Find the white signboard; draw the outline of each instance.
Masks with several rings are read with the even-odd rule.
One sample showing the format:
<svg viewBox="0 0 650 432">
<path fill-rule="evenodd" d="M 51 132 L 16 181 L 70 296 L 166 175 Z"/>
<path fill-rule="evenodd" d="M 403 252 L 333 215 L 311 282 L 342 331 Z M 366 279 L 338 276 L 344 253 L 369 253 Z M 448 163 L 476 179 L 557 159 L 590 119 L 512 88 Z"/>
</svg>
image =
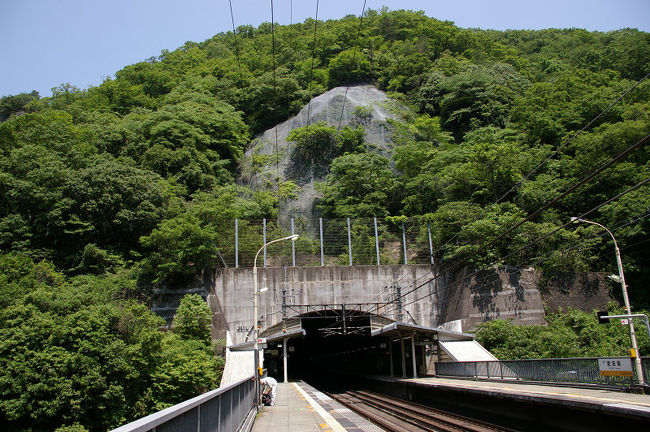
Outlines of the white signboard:
<svg viewBox="0 0 650 432">
<path fill-rule="evenodd" d="M 267 338 L 258 338 L 258 340 L 257 340 L 259 344 L 265 344 L 267 340 L 265 339 Z"/>
<path fill-rule="evenodd" d="M 604 358 L 598 359 L 599 365 L 600 375 L 607 376 L 626 376 L 630 377 L 633 376 L 632 367 L 632 360 L 629 358 Z"/>
</svg>

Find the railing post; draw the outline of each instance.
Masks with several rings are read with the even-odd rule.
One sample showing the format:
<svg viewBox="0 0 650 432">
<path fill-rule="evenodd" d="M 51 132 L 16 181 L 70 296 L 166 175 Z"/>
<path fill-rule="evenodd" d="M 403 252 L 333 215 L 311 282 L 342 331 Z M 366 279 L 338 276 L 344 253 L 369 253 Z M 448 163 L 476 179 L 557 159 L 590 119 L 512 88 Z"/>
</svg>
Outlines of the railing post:
<svg viewBox="0 0 650 432">
<path fill-rule="evenodd" d="M 263 244 L 266 245 L 267 241 L 266 240 L 266 218 L 263 218 Z M 263 247 L 263 267 L 267 267 L 267 253 L 266 246 Z"/>
<path fill-rule="evenodd" d="M 377 266 L 380 266 L 380 256 L 379 247 L 378 234 L 377 223 L 377 219 L 378 218 L 374 217 L 374 228 L 375 238 L 376 254 Z"/>
<path fill-rule="evenodd" d="M 217 426 L 217 432 L 221 432 L 222 430 L 221 426 L 222 414 L 222 397 L 220 394 L 218 397 L 218 402 L 217 406 L 218 406 Z"/>
<path fill-rule="evenodd" d="M 403 221 L 401 226 L 402 228 L 403 249 L 404 259 L 404 264 L 407 265 L 408 265 L 407 251 L 406 243 L 405 230 L 405 226 Z"/>
<path fill-rule="evenodd" d="M 198 405 L 197 408 L 197 428 L 197 432 L 201 432 L 201 405 Z"/>
<path fill-rule="evenodd" d="M 293 241 L 291 242 L 292 250 L 292 267 L 294 267 L 296 266 L 295 247 L 295 241 Z M 291 218 L 291 235 L 295 235 L 294 218 Z"/>
<path fill-rule="evenodd" d="M 324 266 L 324 256 L 323 237 L 323 223 L 322 218 L 319 218 L 319 222 L 320 242 L 320 250 L 321 266 Z"/>
<path fill-rule="evenodd" d="M 238 254 L 239 248 L 238 229 L 238 219 L 235 219 L 235 267 L 238 268 L 239 266 Z"/>
<path fill-rule="evenodd" d="M 431 231 L 430 222 L 427 222 L 427 230 L 429 247 L 430 257 L 430 262 L 432 265 L 434 264 L 434 260 L 432 242 Z"/>
<path fill-rule="evenodd" d="M 347 227 L 348 241 L 349 261 L 349 266 L 352 266 L 352 251 L 351 236 L 350 219 L 348 216 L 347 221 Z"/>
</svg>

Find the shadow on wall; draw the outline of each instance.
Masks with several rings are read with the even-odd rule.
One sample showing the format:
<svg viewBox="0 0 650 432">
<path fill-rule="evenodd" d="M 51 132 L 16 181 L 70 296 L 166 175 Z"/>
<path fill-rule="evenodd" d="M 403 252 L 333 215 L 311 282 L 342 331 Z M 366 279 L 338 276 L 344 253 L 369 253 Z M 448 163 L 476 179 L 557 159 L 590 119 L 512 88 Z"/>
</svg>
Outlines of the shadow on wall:
<svg viewBox="0 0 650 432">
<path fill-rule="evenodd" d="M 545 274 L 540 278 L 539 288 L 545 305 L 549 311 L 553 313 L 557 312 L 560 308 L 565 309 L 569 307 L 587 312 L 605 308 L 612 299 L 609 293 L 609 284 L 604 273 L 578 273 L 557 272 L 553 273 Z"/>
</svg>

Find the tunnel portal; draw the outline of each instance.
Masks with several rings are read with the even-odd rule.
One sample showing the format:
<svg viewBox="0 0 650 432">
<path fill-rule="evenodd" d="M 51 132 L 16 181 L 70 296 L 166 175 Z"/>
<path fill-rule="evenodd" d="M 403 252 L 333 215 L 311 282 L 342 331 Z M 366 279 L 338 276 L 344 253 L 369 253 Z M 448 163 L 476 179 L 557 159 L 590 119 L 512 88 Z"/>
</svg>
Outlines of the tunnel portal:
<svg viewBox="0 0 650 432">
<path fill-rule="evenodd" d="M 284 378 L 284 363 L 285 343 L 287 358 L 287 379 L 292 380 L 301 380 L 334 384 L 337 380 L 352 376 L 377 374 L 392 375 L 391 371 L 403 371 L 410 376 L 413 372 L 411 357 L 414 346 L 416 358 L 425 359 L 425 346 L 407 344 L 401 346 L 399 338 L 383 337 L 371 337 L 372 331 L 394 321 L 363 311 L 349 311 L 334 309 L 304 313 L 297 318 L 302 332 L 290 334 L 301 336 L 288 338 L 275 337 L 267 343 L 264 352 L 264 367 L 269 375 L 281 382 Z M 403 346 L 404 356 L 399 355 Z M 398 353 L 392 356 L 391 364 L 391 352 Z M 404 359 L 405 369 L 401 366 Z"/>
</svg>

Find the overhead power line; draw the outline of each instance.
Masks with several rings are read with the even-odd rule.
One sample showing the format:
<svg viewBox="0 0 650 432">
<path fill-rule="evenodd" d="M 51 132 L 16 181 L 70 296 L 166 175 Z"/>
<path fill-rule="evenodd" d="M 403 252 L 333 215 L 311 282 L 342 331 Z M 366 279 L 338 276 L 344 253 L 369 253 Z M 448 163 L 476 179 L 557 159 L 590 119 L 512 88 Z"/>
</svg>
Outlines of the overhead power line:
<svg viewBox="0 0 650 432">
<path fill-rule="evenodd" d="M 275 138 L 274 143 L 274 147 L 276 158 L 276 179 L 279 179 L 279 162 L 278 139 L 277 125 L 278 123 L 278 116 L 277 112 L 278 104 L 276 72 L 276 51 L 275 32 L 274 11 L 274 7 L 273 0 L 270 0 L 271 10 L 271 23 L 272 45 L 273 80 L 274 94 L 274 130 Z"/>
<path fill-rule="evenodd" d="M 445 287 L 416 298 L 401 305 L 405 307 L 431 296 L 443 293 L 457 287 L 466 280 L 488 269 L 497 263 L 497 260 L 476 270 Z M 574 249 L 585 243 L 588 240 L 604 236 L 608 233 L 601 232 L 585 239 L 581 239 L 572 246 L 564 250 L 566 251 Z M 642 215 L 637 217 L 632 220 L 618 226 L 613 229 L 614 232 L 650 216 L 650 212 L 647 212 Z M 638 184 L 626 191 L 597 206 L 599 208 L 627 193 L 632 192 L 630 191 L 636 189 L 641 186 Z M 556 251 L 549 251 L 537 257 L 537 261 L 531 264 L 536 265 L 544 261 L 545 257 Z M 433 277 L 432 279 L 420 285 L 415 289 L 404 294 L 402 298 L 410 294 L 415 292 L 420 288 L 435 280 Z M 512 270 L 506 270 L 511 274 L 523 271 L 521 263 L 519 267 Z M 475 291 L 494 283 L 494 281 L 485 284 L 472 287 Z M 442 306 L 443 310 L 446 306 L 452 297 L 447 297 Z M 572 222 L 568 222 L 557 230 L 555 232 L 567 226 L 572 224 Z M 392 308 L 384 312 L 389 313 L 395 310 L 396 306 L 392 306 Z M 584 214 L 592 213 L 597 208 L 595 208 Z M 644 184 L 648 183 L 648 179 L 642 182 Z M 486 279 L 491 276 L 485 276 L 482 280 Z M 635 246 L 631 244 L 629 247 Z"/>
<path fill-rule="evenodd" d="M 352 62 L 354 68 L 355 63 L 359 40 L 361 32 L 363 20 L 363 17 L 365 13 L 366 4 L 366 0 L 364 0 L 362 12 L 359 18 L 359 24 L 355 41 Z M 341 112 L 338 125 L 337 130 L 340 130 L 341 128 L 342 121 L 348 93 L 350 85 L 349 86 L 349 82 L 346 86 L 346 90 L 344 95 Z"/>
<path fill-rule="evenodd" d="M 609 167 L 635 150 L 647 144 L 650 139 L 650 135 L 646 135 L 645 137 L 621 152 L 574 184 L 561 194 L 521 221 L 501 233 L 485 245 L 480 245 L 480 249 L 484 250 L 506 235 L 537 216 L 544 210 L 548 208 L 596 176 Z M 583 218 L 605 205 L 638 188 L 650 182 L 650 179 L 645 179 L 623 192 L 586 212 L 579 216 Z M 572 223 L 570 221 L 552 232 L 545 235 L 490 264 L 490 266 L 497 264 L 504 259 L 538 242 Z M 402 298 L 434 280 L 440 276 L 436 276 L 401 295 Z M 458 268 L 469 261 L 476 253 L 452 265 L 450 269 Z"/>
<path fill-rule="evenodd" d="M 307 124 L 310 125 L 311 123 L 311 88 L 313 80 L 314 62 L 315 58 L 316 44 L 317 28 L 318 18 L 319 4 L 319 0 L 316 0 L 316 8 L 314 26 L 313 44 L 312 51 L 312 57 L 311 64 L 310 77 L 308 87 L 308 95 L 309 99 L 308 108 L 308 120 Z"/>
<path fill-rule="evenodd" d="M 565 147 L 583 132 L 591 126 L 601 117 L 611 110 L 614 106 L 620 102 L 631 92 L 650 76 L 649 72 L 628 89 L 578 131 L 561 144 L 554 152 L 547 157 L 528 173 L 505 193 L 493 203 L 497 204 L 507 197 L 512 192 L 526 181 L 530 179 L 540 168 L 553 158 Z M 444 247 L 458 237 L 459 233 L 457 233 L 435 250 L 434 255 L 438 253 Z M 484 215 L 487 210 L 485 207 L 473 221 L 479 220 Z M 472 191 L 471 195 L 478 190 L 478 187 Z"/>
<path fill-rule="evenodd" d="M 239 73 L 240 83 L 240 87 L 243 87 L 243 82 L 241 66 L 240 56 L 237 38 L 237 34 L 234 21 L 234 17 L 232 5 L 232 0 L 229 0 L 230 12 L 232 25 L 234 42 L 235 50 L 237 61 Z"/>
</svg>

